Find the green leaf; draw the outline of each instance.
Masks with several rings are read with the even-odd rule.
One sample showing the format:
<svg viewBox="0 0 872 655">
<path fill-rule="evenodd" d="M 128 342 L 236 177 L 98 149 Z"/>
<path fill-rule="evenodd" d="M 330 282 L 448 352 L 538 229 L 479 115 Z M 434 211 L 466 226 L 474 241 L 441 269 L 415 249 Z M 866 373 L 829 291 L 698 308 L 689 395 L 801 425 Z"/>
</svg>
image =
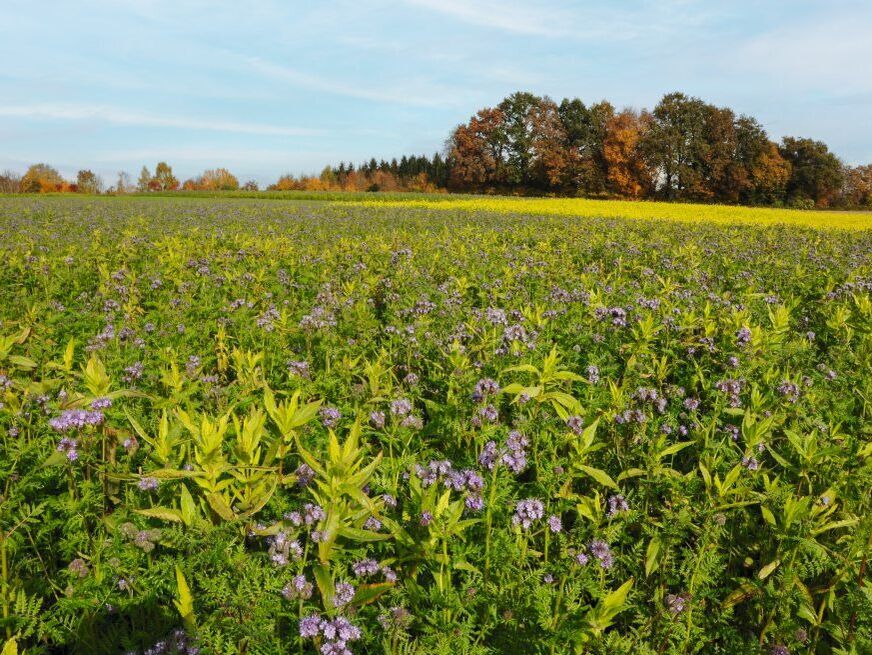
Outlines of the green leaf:
<svg viewBox="0 0 872 655">
<path fill-rule="evenodd" d="M 393 587 L 394 583 L 384 582 L 383 583 L 363 584 L 357 587 L 353 601 L 353 604 L 358 606 L 368 604 L 374 601 Z"/>
<path fill-rule="evenodd" d="M 180 499 L 181 515 L 183 521 L 186 526 L 191 527 L 196 521 L 198 517 L 197 509 L 193 499 L 189 491 L 183 483 L 181 486 L 181 495 Z"/>
<path fill-rule="evenodd" d="M 380 533 L 372 531 L 350 527 L 343 527 L 339 529 L 339 535 L 357 542 L 374 542 L 386 540 L 391 538 L 391 533 Z"/>
<path fill-rule="evenodd" d="M 226 502 L 220 493 L 211 493 L 206 495 L 206 500 L 215 513 L 225 521 L 230 521 L 235 520 L 236 516 L 231 507 Z"/>
<path fill-rule="evenodd" d="M 194 632 L 196 627 L 194 612 L 193 599 L 190 589 L 180 568 L 176 565 L 175 570 L 177 582 L 178 600 L 174 601 L 175 606 L 179 612 L 184 623 L 190 632 Z"/>
<path fill-rule="evenodd" d="M 324 565 L 318 564 L 313 567 L 313 573 L 322 598 L 326 607 L 332 606 L 332 603 L 335 590 L 333 580 L 328 568 Z"/>
<path fill-rule="evenodd" d="M 455 569 L 465 571 L 476 574 L 481 574 L 478 568 L 468 562 L 460 560 L 462 561 L 456 561 L 453 566 Z"/>
<path fill-rule="evenodd" d="M 758 574 L 758 578 L 762 580 L 766 578 L 780 565 L 781 561 L 780 559 L 776 559 L 771 562 L 759 570 Z"/>
<path fill-rule="evenodd" d="M 621 472 L 618 477 L 616 481 L 620 482 L 624 480 L 636 477 L 640 477 L 645 475 L 648 473 L 644 469 L 636 468 L 631 468 Z"/>
<path fill-rule="evenodd" d="M 802 604 L 797 611 L 798 617 L 802 618 L 807 621 L 813 625 L 818 625 L 819 622 L 818 617 L 812 608 L 806 604 Z"/>
<path fill-rule="evenodd" d="M 726 609 L 732 607 L 746 600 L 759 593 L 759 589 L 749 582 L 745 582 L 737 589 L 727 596 L 727 597 L 721 604 L 721 608 Z"/>
<path fill-rule="evenodd" d="M 674 444 L 666 448 L 658 453 L 658 459 L 674 454 L 696 443 L 692 441 L 687 441 Z"/>
<path fill-rule="evenodd" d="M 579 468 L 592 477 L 598 482 L 603 485 L 618 490 L 619 488 L 615 482 L 607 473 L 599 469 L 584 465 L 579 465 Z"/>
<path fill-rule="evenodd" d="M 181 512 L 177 509 L 164 507 L 154 507 L 152 508 L 135 510 L 138 514 L 149 517 L 174 522 L 183 522 L 183 517 Z"/>
<path fill-rule="evenodd" d="M 37 363 L 33 360 L 29 358 L 22 356 L 17 355 L 13 355 L 8 357 L 9 362 L 16 366 L 18 368 L 25 370 L 31 370 L 37 367 Z"/>
<path fill-rule="evenodd" d="M 13 637 L 6 642 L 0 655 L 18 655 L 18 650 L 16 638 Z"/>
<path fill-rule="evenodd" d="M 812 535 L 817 535 L 829 530 L 854 526 L 859 522 L 859 518 L 852 518 L 850 519 L 845 519 L 825 524 L 825 525 L 812 531 Z"/>
<path fill-rule="evenodd" d="M 659 560 L 658 556 L 661 549 L 662 543 L 660 536 L 656 536 L 651 539 L 647 548 L 645 562 L 645 570 L 646 576 L 650 576 L 659 566 Z"/>
<path fill-rule="evenodd" d="M 777 522 L 775 517 L 772 511 L 765 506 L 761 505 L 760 507 L 761 513 L 765 521 L 773 526 L 777 526 Z"/>
</svg>

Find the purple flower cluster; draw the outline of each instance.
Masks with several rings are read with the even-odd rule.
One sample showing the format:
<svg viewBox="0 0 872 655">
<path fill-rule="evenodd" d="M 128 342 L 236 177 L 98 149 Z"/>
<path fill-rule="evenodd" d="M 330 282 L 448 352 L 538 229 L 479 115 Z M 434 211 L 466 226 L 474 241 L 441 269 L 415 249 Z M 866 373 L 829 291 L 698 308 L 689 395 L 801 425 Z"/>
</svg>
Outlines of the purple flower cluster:
<svg viewBox="0 0 872 655">
<path fill-rule="evenodd" d="M 736 337 L 736 341 L 739 346 L 744 346 L 750 343 L 752 335 L 751 330 L 746 326 L 742 326 L 737 332 Z"/>
<path fill-rule="evenodd" d="M 744 380 L 738 379 L 724 379 L 715 383 L 715 388 L 722 393 L 728 394 L 730 406 L 736 408 L 741 407 L 741 401 L 740 396 L 745 384 Z"/>
<path fill-rule="evenodd" d="M 619 424 L 639 423 L 640 424 L 647 421 L 647 416 L 641 409 L 628 409 L 615 416 L 615 422 Z"/>
<path fill-rule="evenodd" d="M 472 511 L 480 511 L 484 505 L 482 494 L 484 486 L 484 481 L 478 473 L 471 469 L 456 470 L 449 460 L 433 460 L 426 467 L 417 465 L 415 469 L 415 474 L 421 481 L 423 487 L 428 487 L 440 481 L 446 487 L 455 491 L 466 493 L 465 502 L 466 507 Z"/>
<path fill-rule="evenodd" d="M 341 582 L 336 584 L 334 592 L 333 605 L 338 608 L 343 607 L 348 604 L 354 599 L 355 589 L 352 584 L 345 582 Z"/>
<path fill-rule="evenodd" d="M 499 413 L 496 407 L 492 404 L 488 404 L 478 409 L 471 422 L 474 427 L 480 427 L 483 425 L 491 423 L 496 423 L 499 419 Z"/>
<path fill-rule="evenodd" d="M 307 580 L 305 575 L 301 574 L 294 577 L 291 582 L 286 585 L 282 590 L 282 594 L 287 600 L 308 599 L 313 595 L 313 584 Z"/>
<path fill-rule="evenodd" d="M 286 532 L 281 531 L 268 540 L 269 545 L 268 554 L 273 564 L 278 567 L 286 566 L 292 560 L 299 560 L 303 554 L 303 549 L 298 541 L 290 538 Z"/>
<path fill-rule="evenodd" d="M 331 428 L 337 425 L 342 416 L 341 412 L 337 408 L 331 407 L 322 407 L 319 411 L 322 423 L 326 427 Z"/>
<path fill-rule="evenodd" d="M 392 415 L 399 417 L 404 417 L 410 414 L 412 410 L 412 404 L 407 398 L 401 398 L 392 401 L 390 405 L 390 411 Z"/>
<path fill-rule="evenodd" d="M 797 385 L 789 381 L 785 380 L 779 385 L 777 389 L 779 393 L 792 403 L 796 403 L 800 396 L 800 390 Z"/>
<path fill-rule="evenodd" d="M 587 378 L 590 383 L 594 385 L 598 384 L 600 380 L 600 372 L 599 368 L 595 365 L 589 365 L 587 368 Z"/>
<path fill-rule="evenodd" d="M 626 327 L 627 323 L 627 313 L 625 309 L 621 307 L 600 307 L 595 310 L 595 315 L 596 319 L 602 321 L 602 320 L 611 319 L 611 324 L 616 327 Z"/>
<path fill-rule="evenodd" d="M 526 437 L 518 431 L 512 430 L 507 436 L 504 446 L 499 449 L 495 441 L 487 441 L 478 459 L 479 463 L 486 469 L 491 471 L 499 464 L 503 464 L 516 474 L 520 473 L 527 467 L 527 460 L 526 447 L 529 443 Z"/>
<path fill-rule="evenodd" d="M 668 594 L 666 597 L 667 610 L 674 616 L 675 616 L 681 613 L 686 609 L 687 599 L 684 595 Z"/>
<path fill-rule="evenodd" d="M 376 410 L 371 413 L 369 417 L 370 425 L 374 428 L 379 430 L 384 428 L 386 419 L 385 413 L 381 411 Z"/>
<path fill-rule="evenodd" d="M 380 572 L 384 575 L 386 580 L 390 582 L 396 581 L 397 577 L 395 572 L 389 567 L 380 565 L 376 560 L 369 558 L 357 561 L 352 564 L 352 571 L 357 578 L 365 578 L 373 576 Z"/>
<path fill-rule="evenodd" d="M 152 477 L 145 476 L 147 477 L 141 477 L 138 483 L 138 488 L 142 491 L 153 491 L 158 489 L 159 485 L 159 479 Z"/>
<path fill-rule="evenodd" d="M 141 655 L 200 655 L 201 651 L 194 643 L 184 630 L 177 629 L 167 638 L 161 639 L 148 648 L 141 652 Z M 125 655 L 138 655 L 138 651 L 128 651 Z"/>
<path fill-rule="evenodd" d="M 597 539 L 592 541 L 589 545 L 589 550 L 599 562 L 601 568 L 608 569 L 612 567 L 614 563 L 613 555 L 609 546 L 605 541 Z"/>
<path fill-rule="evenodd" d="M 131 383 L 142 378 L 144 371 L 144 366 L 142 362 L 138 361 L 124 369 L 125 374 L 122 379 L 126 383 Z"/>
<path fill-rule="evenodd" d="M 297 478 L 297 485 L 302 488 L 306 487 L 311 483 L 315 476 L 315 471 L 305 463 L 303 463 L 294 471 Z"/>
<path fill-rule="evenodd" d="M 287 366 L 288 372 L 293 376 L 294 376 L 306 379 L 310 378 L 310 368 L 308 362 L 302 360 L 297 361 L 288 361 Z"/>
<path fill-rule="evenodd" d="M 629 506 L 623 495 L 619 494 L 614 494 L 609 497 L 607 501 L 608 508 L 607 512 L 607 516 L 612 517 L 621 512 L 629 511 Z"/>
<path fill-rule="evenodd" d="M 500 392 L 500 388 L 498 384 L 495 380 L 488 378 L 481 378 L 476 384 L 471 398 L 476 402 L 481 402 L 488 396 L 496 395 Z"/>
<path fill-rule="evenodd" d="M 321 655 L 353 655 L 347 643 L 360 639 L 361 631 L 344 617 L 338 617 L 332 620 L 324 619 L 316 614 L 303 617 L 299 623 L 299 633 L 301 638 L 310 639 L 320 637 L 324 639 L 320 649 Z"/>
<path fill-rule="evenodd" d="M 102 410 L 110 408 L 112 405 L 112 399 L 108 397 L 100 397 L 94 399 L 90 404 L 90 408 L 93 410 Z"/>
<path fill-rule="evenodd" d="M 544 506 L 541 500 L 531 498 L 519 501 L 516 505 L 515 512 L 512 518 L 512 523 L 519 526 L 525 530 L 529 529 L 534 523 L 540 520 L 544 517 Z"/>
<path fill-rule="evenodd" d="M 583 430 L 584 425 L 582 417 L 575 415 L 566 418 L 566 426 L 576 435 L 581 435 Z"/>
<path fill-rule="evenodd" d="M 94 427 L 102 424 L 105 418 L 103 412 L 98 410 L 93 411 L 85 410 L 72 409 L 70 410 L 64 410 L 59 416 L 52 418 L 49 422 L 50 427 L 54 430 L 61 433 L 83 429 L 89 426 Z"/>
<path fill-rule="evenodd" d="M 78 440 L 67 437 L 63 437 L 57 447 L 57 451 L 64 453 L 70 462 L 78 460 L 79 455 L 78 450 Z"/>
</svg>

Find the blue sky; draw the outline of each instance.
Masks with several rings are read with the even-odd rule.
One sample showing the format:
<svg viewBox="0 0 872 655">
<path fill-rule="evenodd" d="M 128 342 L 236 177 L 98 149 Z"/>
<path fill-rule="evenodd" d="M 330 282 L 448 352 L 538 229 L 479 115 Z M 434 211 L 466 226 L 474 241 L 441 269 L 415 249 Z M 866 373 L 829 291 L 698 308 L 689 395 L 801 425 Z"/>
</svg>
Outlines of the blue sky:
<svg viewBox="0 0 872 655">
<path fill-rule="evenodd" d="M 788 134 L 822 139 L 849 164 L 872 162 L 872 2 L 785 0 L 604 0 L 596 2 L 482 0 L 254 0 L 225 2 L 221 0 L 2 0 L 0 19 L 0 167 L 23 171 L 30 162 L 47 161 L 67 175 L 89 166 L 111 183 L 122 168 L 137 176 L 140 166 L 167 159 L 181 178 L 196 175 L 206 167 L 227 166 L 242 179 L 270 182 L 283 172 L 318 172 L 326 163 L 435 152 L 455 125 L 516 89 L 592 102 L 606 98 L 618 106 L 653 107 L 663 93 L 679 90 L 757 117 L 775 139 Z"/>
</svg>

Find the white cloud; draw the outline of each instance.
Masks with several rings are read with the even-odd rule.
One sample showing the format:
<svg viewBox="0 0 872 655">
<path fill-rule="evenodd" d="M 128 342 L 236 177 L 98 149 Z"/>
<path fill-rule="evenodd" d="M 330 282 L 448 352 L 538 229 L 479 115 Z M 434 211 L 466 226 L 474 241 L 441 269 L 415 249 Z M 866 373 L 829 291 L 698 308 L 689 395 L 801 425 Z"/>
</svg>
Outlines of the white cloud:
<svg viewBox="0 0 872 655">
<path fill-rule="evenodd" d="M 869 30 L 872 13 L 854 11 L 840 16 L 831 14 L 814 21 L 804 21 L 773 30 L 749 40 L 738 51 L 738 63 L 743 69 L 774 74 L 786 82 L 805 88 L 818 88 L 827 89 L 838 95 L 872 90 L 872 78 L 867 70 L 872 59 L 872 41 Z"/>
<path fill-rule="evenodd" d="M 519 34 L 546 36 L 568 36 L 566 21 L 567 16 L 549 12 L 533 10 L 497 1 L 473 2 L 469 0 L 404 0 L 409 4 L 448 15 L 463 22 L 473 25 L 498 29 Z"/>
<path fill-rule="evenodd" d="M 286 81 L 296 86 L 337 95 L 385 103 L 426 107 L 448 106 L 457 105 L 457 94 L 451 89 L 446 89 L 425 81 L 422 88 L 421 80 L 404 80 L 402 89 L 380 88 L 370 82 L 363 85 L 358 85 L 341 82 L 319 75 L 311 74 L 257 57 L 243 56 L 242 61 L 249 71 L 275 79 Z"/>
<path fill-rule="evenodd" d="M 159 127 L 176 129 L 197 130 L 269 136 L 313 136 L 323 134 L 320 130 L 266 124 L 241 122 L 195 117 L 166 116 L 106 106 L 67 104 L 45 104 L 0 106 L 0 116 L 14 118 L 47 120 L 88 121 L 103 122 L 118 125 L 142 127 Z"/>
<path fill-rule="evenodd" d="M 446 15 L 464 23 L 521 35 L 604 42 L 648 41 L 662 39 L 665 35 L 680 34 L 709 22 L 716 12 L 697 0 L 643 0 L 620 7 L 614 1 L 601 4 L 543 1 L 522 3 L 515 0 L 403 0 L 406 4 Z"/>
</svg>

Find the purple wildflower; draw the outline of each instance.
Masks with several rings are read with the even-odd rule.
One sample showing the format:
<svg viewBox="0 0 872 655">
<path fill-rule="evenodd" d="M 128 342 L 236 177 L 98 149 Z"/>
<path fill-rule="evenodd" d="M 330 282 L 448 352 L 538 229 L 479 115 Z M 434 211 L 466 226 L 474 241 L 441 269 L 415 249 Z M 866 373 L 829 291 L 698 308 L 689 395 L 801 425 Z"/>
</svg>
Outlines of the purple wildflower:
<svg viewBox="0 0 872 655">
<path fill-rule="evenodd" d="M 544 506 L 541 500 L 532 498 L 519 501 L 516 505 L 515 512 L 512 518 L 513 525 L 519 525 L 525 530 L 529 529 L 535 522 L 543 518 L 544 514 Z"/>
</svg>

